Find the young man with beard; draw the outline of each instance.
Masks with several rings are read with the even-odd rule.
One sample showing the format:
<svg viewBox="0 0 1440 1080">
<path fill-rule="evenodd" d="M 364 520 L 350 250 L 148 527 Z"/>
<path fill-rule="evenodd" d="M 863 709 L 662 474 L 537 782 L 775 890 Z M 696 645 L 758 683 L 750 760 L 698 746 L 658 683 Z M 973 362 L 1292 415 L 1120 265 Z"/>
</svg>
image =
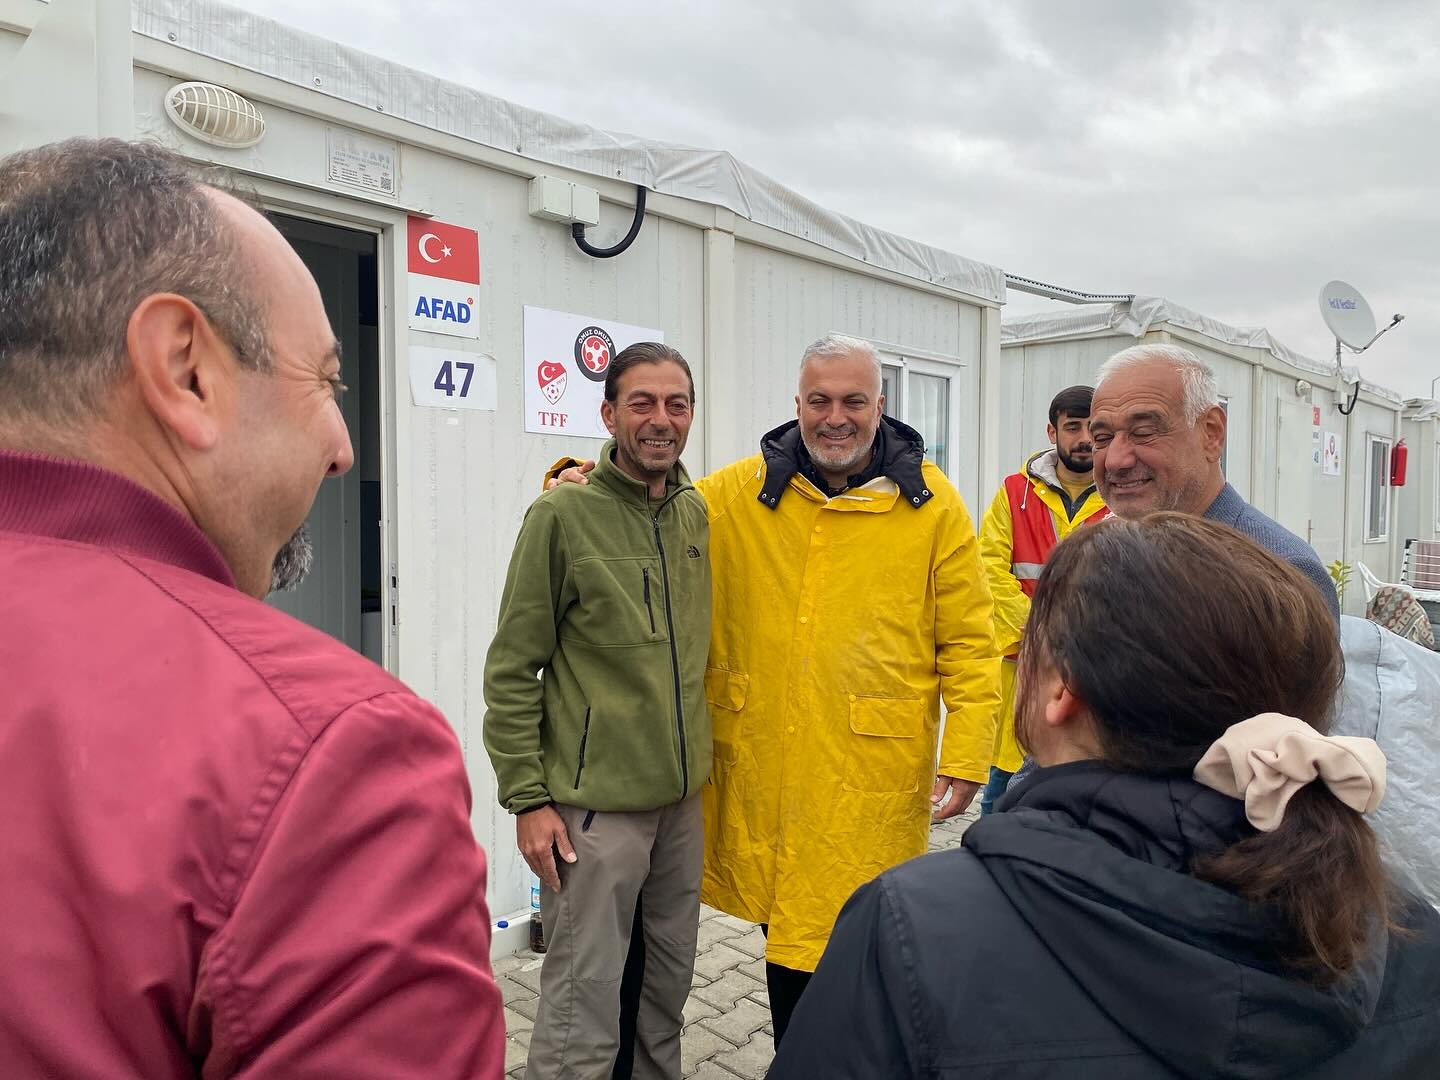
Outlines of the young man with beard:
<svg viewBox="0 0 1440 1080">
<path fill-rule="evenodd" d="M 710 772 L 711 738 L 703 685 L 711 609 L 709 543 L 705 504 L 679 462 L 693 418 L 694 390 L 689 366 L 679 352 L 658 343 L 639 343 L 619 352 L 608 369 L 601 417 L 612 433 L 586 486 L 568 485 L 546 493 L 528 511 L 514 550 L 485 674 L 485 741 L 499 781 L 499 800 L 516 818 L 519 850 L 542 882 L 542 915 L 548 943 L 526 1076 L 531 1080 L 609 1080 L 620 1048 L 621 978 L 639 903 L 645 960 L 635 1027 L 633 1076 L 649 1080 L 680 1076 L 683 1010 L 691 985 L 698 928 L 703 836 L 699 791 Z"/>
<path fill-rule="evenodd" d="M 1004 656 L 1001 672 L 1001 699 L 994 759 L 981 801 L 981 814 L 989 814 L 1023 760 L 1013 726 L 1016 661 L 1036 582 L 1054 547 L 1081 524 L 1103 518 L 1108 512 L 1093 483 L 1093 449 L 1088 430 L 1093 388 L 1079 384 L 1060 391 L 1050 403 L 1046 433 L 1053 448 L 1034 453 L 1019 472 L 1006 477 L 992 501 L 981 527 L 980 548 L 994 602 L 996 643 Z"/>
<path fill-rule="evenodd" d="M 963 812 L 986 778 L 992 755 L 999 675 L 991 628 L 991 603 L 972 522 L 961 496 L 937 466 L 926 460 L 920 434 L 883 413 L 881 366 L 873 346 L 861 339 L 834 334 L 811 344 L 802 355 L 795 419 L 762 436 L 760 452 L 697 481 L 708 505 L 716 592 L 705 692 L 712 708 L 715 759 L 712 782 L 704 786 L 706 851 L 703 900 L 723 911 L 767 927 L 767 987 L 777 1045 L 824 949 L 841 905 L 860 883 L 926 850 L 929 823 Z M 562 463 L 560 480 L 583 483 L 585 467 Z M 941 736 L 941 699 L 948 711 Z"/>
</svg>

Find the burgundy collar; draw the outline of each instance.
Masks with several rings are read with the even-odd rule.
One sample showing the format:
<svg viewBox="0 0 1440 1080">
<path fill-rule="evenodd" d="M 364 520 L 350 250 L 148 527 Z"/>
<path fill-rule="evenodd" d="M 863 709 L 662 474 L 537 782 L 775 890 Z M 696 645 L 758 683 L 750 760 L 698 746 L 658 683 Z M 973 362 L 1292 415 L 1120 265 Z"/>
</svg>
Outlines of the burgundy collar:
<svg viewBox="0 0 1440 1080">
<path fill-rule="evenodd" d="M 187 516 L 155 494 L 115 472 L 84 462 L 0 449 L 0 530 L 38 535 L 115 550 L 171 564 L 235 588 L 233 575 L 212 543 Z"/>
</svg>

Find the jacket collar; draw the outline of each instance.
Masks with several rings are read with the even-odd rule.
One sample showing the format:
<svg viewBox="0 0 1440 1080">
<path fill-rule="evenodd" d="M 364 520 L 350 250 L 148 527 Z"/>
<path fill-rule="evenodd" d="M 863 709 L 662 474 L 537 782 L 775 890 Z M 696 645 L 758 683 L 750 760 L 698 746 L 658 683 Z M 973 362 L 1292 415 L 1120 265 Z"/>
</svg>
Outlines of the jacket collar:
<svg viewBox="0 0 1440 1080">
<path fill-rule="evenodd" d="M 616 443 L 612 437 L 602 447 L 590 476 L 591 483 L 596 484 L 618 499 L 646 510 L 665 504 L 681 492 L 692 487 L 688 473 L 679 460 L 667 475 L 665 495 L 658 503 L 651 500 L 647 484 L 628 475 L 615 464 L 613 459 Z"/>
<path fill-rule="evenodd" d="M 173 565 L 235 588 L 233 575 L 212 543 L 186 515 L 154 493 L 115 472 L 82 461 L 0 450 L 0 530 L 46 537 L 113 550 Z"/>
<path fill-rule="evenodd" d="M 1062 816 L 1075 826 L 1097 834 L 1129 856 L 1173 870 L 1185 871 L 1197 855 L 1214 853 L 1256 833 L 1245 817 L 1243 802 L 1225 796 L 1186 777 L 1159 778 L 1122 772 L 1100 761 L 1083 761 L 1036 769 L 1003 796 L 1002 809 L 1023 809 Z"/>
<path fill-rule="evenodd" d="M 1053 447 L 1034 453 L 1028 460 L 1024 468 L 1025 474 L 1038 489 L 1044 487 L 1055 493 L 1061 501 L 1068 519 L 1073 520 L 1076 515 L 1092 497 L 1098 498 L 1098 493 L 1093 480 L 1073 503 L 1058 477 L 1058 451 Z"/>
<path fill-rule="evenodd" d="M 924 439 L 916 430 L 889 416 L 882 416 L 869 469 L 850 478 L 853 484 L 863 485 L 882 476 L 892 481 L 908 504 L 917 509 L 934 497 L 923 475 Z M 774 510 L 792 480 L 815 469 L 801 437 L 798 420 L 792 420 L 766 433 L 760 441 L 765 470 L 764 481 L 757 497 L 761 503 Z M 817 489 L 823 497 L 827 492 Z"/>
</svg>

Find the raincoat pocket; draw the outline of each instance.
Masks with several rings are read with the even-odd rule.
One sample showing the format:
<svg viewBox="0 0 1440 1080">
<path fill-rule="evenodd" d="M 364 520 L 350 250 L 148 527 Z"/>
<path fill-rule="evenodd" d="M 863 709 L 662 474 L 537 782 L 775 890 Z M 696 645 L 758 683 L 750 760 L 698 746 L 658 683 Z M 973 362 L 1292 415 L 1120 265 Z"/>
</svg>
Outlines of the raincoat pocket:
<svg viewBox="0 0 1440 1080">
<path fill-rule="evenodd" d="M 711 723 L 715 759 L 731 763 L 736 759 L 741 735 L 741 714 L 744 710 L 748 689 L 749 677 L 744 674 L 707 666 L 705 673 L 705 692 L 707 701 L 711 707 Z"/>
<path fill-rule="evenodd" d="M 918 790 L 922 773 L 929 767 L 922 762 L 933 756 L 933 746 L 924 745 L 919 737 L 925 730 L 925 704 L 920 698 L 897 698 L 851 695 L 849 723 L 852 735 L 843 784 L 848 790 L 864 792 L 909 793 Z"/>
</svg>

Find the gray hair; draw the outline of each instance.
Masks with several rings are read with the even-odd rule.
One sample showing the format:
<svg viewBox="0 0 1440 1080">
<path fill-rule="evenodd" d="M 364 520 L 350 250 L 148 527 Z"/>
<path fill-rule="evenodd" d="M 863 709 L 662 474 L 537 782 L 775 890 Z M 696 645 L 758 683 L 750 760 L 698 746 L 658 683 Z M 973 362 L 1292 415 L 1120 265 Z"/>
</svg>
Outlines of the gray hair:
<svg viewBox="0 0 1440 1080">
<path fill-rule="evenodd" d="M 181 156 L 158 145 L 107 139 L 73 139 L 19 152 L 0 161 L 0 415 L 29 416 L 60 425 L 99 411 L 108 392 L 125 370 L 129 316 L 146 296 L 168 292 L 184 296 L 200 308 L 246 367 L 265 370 L 271 365 L 264 310 L 253 288 L 236 233 L 224 219 L 208 188 L 254 203 L 217 176 L 202 175 Z"/>
<path fill-rule="evenodd" d="M 1191 351 L 1176 345 L 1156 343 L 1143 343 L 1118 352 L 1105 361 L 1099 369 L 1095 386 L 1097 396 L 1106 379 L 1123 370 L 1154 362 L 1167 364 L 1176 370 L 1180 377 L 1182 388 L 1182 409 L 1187 426 L 1193 427 L 1207 410 L 1220 404 L 1217 385 L 1213 371 Z"/>
<path fill-rule="evenodd" d="M 875 347 L 869 342 L 859 338 L 837 333 L 832 333 L 818 339 L 806 347 L 801 359 L 800 366 L 802 370 L 812 359 L 836 359 L 853 355 L 861 355 L 868 359 L 874 368 L 877 379 L 882 377 L 882 365 Z"/>
</svg>

